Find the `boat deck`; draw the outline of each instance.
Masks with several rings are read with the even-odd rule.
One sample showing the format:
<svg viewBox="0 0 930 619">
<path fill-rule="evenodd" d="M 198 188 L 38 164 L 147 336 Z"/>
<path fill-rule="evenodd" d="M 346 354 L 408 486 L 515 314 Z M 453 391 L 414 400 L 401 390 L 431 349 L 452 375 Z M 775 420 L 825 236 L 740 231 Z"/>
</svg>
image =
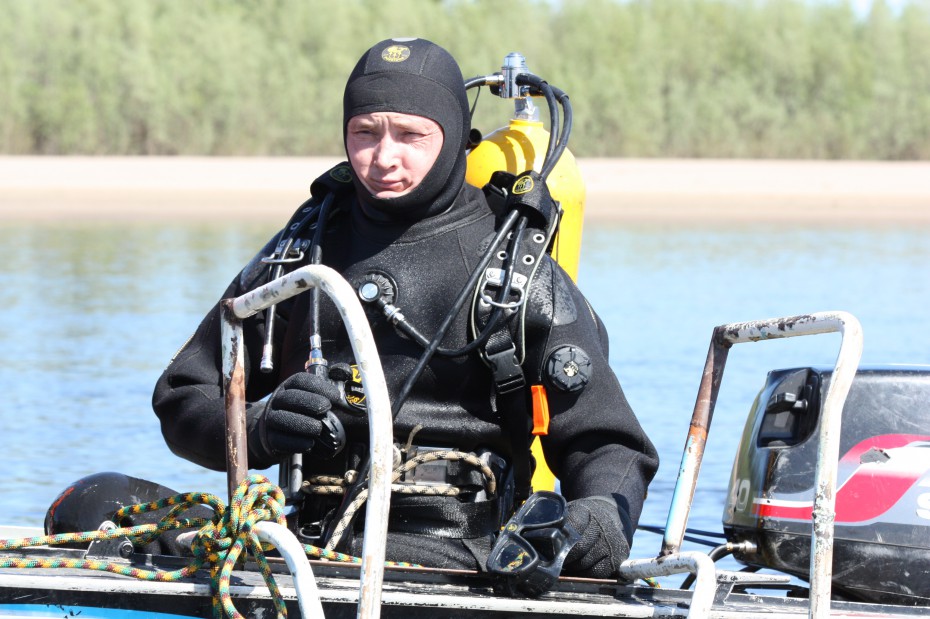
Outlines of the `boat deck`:
<svg viewBox="0 0 930 619">
<path fill-rule="evenodd" d="M 495 594 L 493 581 L 488 575 L 472 572 L 415 568 L 387 568 L 382 593 L 381 615 L 385 617 L 425 618 L 494 617 L 687 617 L 693 591 L 659 588 L 600 580 L 563 578 L 555 589 L 537 599 L 511 598 Z M 194 577 L 178 582 L 153 582 L 105 572 L 66 568 L 0 568 L 0 616 L 25 616 L 25 609 L 45 610 L 56 616 L 90 615 L 85 610 L 102 608 L 197 617 L 211 616 L 211 592 L 208 573 L 202 570 Z M 735 592 L 740 588 L 749 586 L 745 576 L 730 572 L 719 572 L 716 598 L 708 617 L 722 619 L 763 615 L 772 619 L 808 616 L 808 600 L 788 597 L 781 591 L 768 594 Z M 357 616 L 359 567 L 353 565 L 314 561 L 312 566 L 326 618 Z M 237 610 L 248 617 L 275 617 L 274 603 L 259 572 L 248 569 L 234 572 L 229 591 Z M 855 617 L 924 617 L 926 609 L 835 601 L 830 616 Z M 176 570 L 187 564 L 188 559 L 137 554 L 114 562 L 142 569 Z M 290 617 L 299 617 L 297 593 L 282 559 L 270 558 Z M 28 551 L 5 551 L 0 558 L 83 558 L 83 551 L 57 548 L 33 548 Z M 18 610 L 24 615 L 10 614 Z"/>
</svg>

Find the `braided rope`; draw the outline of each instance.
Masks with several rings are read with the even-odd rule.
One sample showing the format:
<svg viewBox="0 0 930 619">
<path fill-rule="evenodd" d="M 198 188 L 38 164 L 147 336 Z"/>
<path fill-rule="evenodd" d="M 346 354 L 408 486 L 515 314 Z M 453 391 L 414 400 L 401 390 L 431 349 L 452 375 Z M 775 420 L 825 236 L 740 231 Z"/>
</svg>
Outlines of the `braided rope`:
<svg viewBox="0 0 930 619">
<path fill-rule="evenodd" d="M 395 469 L 392 481 L 396 481 L 402 475 L 412 470 L 420 464 L 438 460 L 463 461 L 478 468 L 485 478 L 488 495 L 494 495 L 496 491 L 496 480 L 493 472 L 488 465 L 474 454 L 455 450 L 438 450 L 416 455 L 401 466 Z"/>
<path fill-rule="evenodd" d="M 472 465 L 479 469 L 485 478 L 485 486 L 489 495 L 493 496 L 496 492 L 496 478 L 488 465 L 474 454 L 455 450 L 438 450 L 418 454 L 400 466 L 395 468 L 392 474 L 392 482 L 396 482 L 403 475 L 424 463 L 441 460 L 462 461 Z M 369 493 L 365 487 L 348 506 L 335 528 L 324 549 L 331 552 L 341 541 L 347 528 L 351 525 L 356 513 L 365 502 Z M 458 496 L 460 489 L 447 484 L 436 485 L 404 484 L 391 483 L 391 492 L 432 496 Z M 345 492 L 345 488 L 340 478 L 335 478 L 340 480 L 340 485 L 319 487 L 322 494 L 336 494 Z M 305 482 L 302 491 L 313 493 L 315 487 Z"/>
<path fill-rule="evenodd" d="M 350 504 L 347 508 L 343 516 L 338 523 L 326 544 L 324 549 L 331 552 L 335 546 L 340 542 L 345 531 L 351 522 L 354 515 L 367 499 L 368 495 L 368 489 L 366 486 Z"/>
<path fill-rule="evenodd" d="M 254 558 L 271 595 L 279 617 L 286 617 L 286 607 L 264 553 L 271 545 L 262 544 L 252 529 L 260 521 L 271 521 L 287 526 L 283 511 L 285 503 L 283 492 L 262 475 L 250 475 L 237 487 L 229 508 L 215 495 L 206 493 L 186 493 L 152 502 L 124 507 L 114 514 L 113 520 L 119 522 L 125 517 L 172 507 L 158 523 L 98 531 L 69 533 L 14 539 L 0 539 L 0 552 L 37 546 L 131 538 L 136 546 L 144 546 L 168 531 L 189 528 L 199 528 L 191 544 L 193 559 L 189 565 L 174 571 L 146 570 L 104 560 L 52 558 L 0 558 L 0 568 L 70 568 L 103 571 L 149 581 L 174 582 L 193 575 L 204 566 L 210 568 L 213 616 L 238 619 L 243 617 L 234 606 L 229 592 L 231 572 L 249 553 Z M 304 550 L 309 557 L 360 565 L 360 558 L 304 544 Z M 214 518 L 180 518 L 181 514 L 195 505 L 206 505 L 214 510 Z M 390 566 L 417 567 L 414 563 L 386 562 Z"/>
<path fill-rule="evenodd" d="M 454 485 L 446 484 L 414 485 L 402 483 L 398 484 L 391 484 L 391 491 L 400 494 L 411 494 L 433 496 L 459 496 L 462 490 Z M 301 491 L 308 494 L 329 495 L 340 495 L 345 494 L 346 488 L 343 486 L 323 486 L 309 485 L 305 481 Z"/>
</svg>

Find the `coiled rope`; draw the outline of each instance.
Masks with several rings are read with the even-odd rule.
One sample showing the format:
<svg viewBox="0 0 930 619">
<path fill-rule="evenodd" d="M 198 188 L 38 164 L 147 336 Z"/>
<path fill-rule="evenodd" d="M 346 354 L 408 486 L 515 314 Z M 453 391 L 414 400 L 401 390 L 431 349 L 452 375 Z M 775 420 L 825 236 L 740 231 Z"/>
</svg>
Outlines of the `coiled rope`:
<svg viewBox="0 0 930 619">
<path fill-rule="evenodd" d="M 129 537 L 136 546 L 144 546 L 168 531 L 192 528 L 199 528 L 191 544 L 193 559 L 189 565 L 174 571 L 147 570 L 105 560 L 52 558 L 0 558 L 0 568 L 71 568 L 104 571 L 149 581 L 174 582 L 193 575 L 202 568 L 210 569 L 213 617 L 243 618 L 234 605 L 229 592 L 231 574 L 236 565 L 243 562 L 246 554 L 250 554 L 257 563 L 273 600 L 278 617 L 286 617 L 286 607 L 264 553 L 272 546 L 261 543 L 252 529 L 257 522 L 270 521 L 286 526 L 284 514 L 285 498 L 280 488 L 261 475 L 253 474 L 246 478 L 236 490 L 229 508 L 215 495 L 207 493 L 185 493 L 148 503 L 122 507 L 112 518 L 117 523 L 127 516 L 171 508 L 158 523 L 88 532 L 69 533 L 16 539 L 0 539 L 0 551 L 14 550 L 37 546 L 91 542 Z M 360 558 L 309 545 L 302 546 L 309 557 L 355 564 L 362 563 Z M 196 505 L 206 505 L 214 510 L 214 518 L 181 518 L 182 513 Z M 392 566 L 412 566 L 408 563 L 387 562 Z"/>
<path fill-rule="evenodd" d="M 411 471 L 421 464 L 440 460 L 465 462 L 477 468 L 483 475 L 485 482 L 485 488 L 489 496 L 494 496 L 496 492 L 496 480 L 493 472 L 489 466 L 475 454 L 451 449 L 431 451 L 416 455 L 393 470 L 391 489 L 393 493 L 439 496 L 458 496 L 460 489 L 448 484 L 399 484 L 395 483 L 406 473 Z M 349 471 L 344 478 L 329 476 L 310 477 L 301 487 L 302 492 L 312 494 L 344 494 L 350 484 L 356 483 L 357 471 Z M 357 512 L 367 499 L 368 491 L 367 486 L 353 499 L 336 525 L 324 549 L 330 553 L 341 541 L 345 532 L 352 522 Z"/>
</svg>

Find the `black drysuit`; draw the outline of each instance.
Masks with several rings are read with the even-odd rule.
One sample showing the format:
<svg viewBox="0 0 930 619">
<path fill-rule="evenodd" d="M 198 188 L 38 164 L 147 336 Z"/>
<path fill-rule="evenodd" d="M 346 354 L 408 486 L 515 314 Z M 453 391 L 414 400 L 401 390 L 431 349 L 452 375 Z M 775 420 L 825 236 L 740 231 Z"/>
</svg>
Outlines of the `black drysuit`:
<svg viewBox="0 0 930 619">
<path fill-rule="evenodd" d="M 569 500 L 596 495 L 612 497 L 629 517 L 625 534 L 631 539 L 648 485 L 658 466 L 657 454 L 634 415 L 608 362 L 607 335 L 600 321 L 574 283 L 555 262 L 545 256 L 532 283 L 526 317 L 526 353 L 523 367 L 528 384 L 546 384 L 551 417 L 548 434 L 541 439 L 547 462 L 560 481 L 562 494 Z M 420 332 L 431 338 L 495 233 L 495 220 L 481 191 L 465 184 L 449 210 L 414 222 L 378 222 L 366 216 L 351 191 L 336 200 L 337 213 L 329 223 L 322 247 L 322 262 L 340 272 L 354 287 L 367 273 L 380 272 L 396 282 L 396 305 Z M 414 443 L 425 446 L 453 447 L 466 451 L 488 449 L 510 461 L 511 444 L 495 402 L 492 375 L 475 351 L 461 358 L 433 356 L 394 422 L 394 442 L 404 444 L 418 425 Z M 158 381 L 152 401 L 166 440 L 173 452 L 210 469 L 224 470 L 224 411 L 219 308 L 208 313 L 191 340 L 179 352 Z M 264 312 L 245 321 L 247 400 L 253 403 L 268 395 L 284 378 L 303 370 L 309 354 L 309 295 L 304 294 L 278 305 L 274 372 L 266 374 L 257 371 L 264 332 Z M 478 567 L 470 553 L 446 539 L 410 541 L 410 523 L 420 499 L 394 496 L 391 507 L 414 504 L 414 511 L 391 521 L 394 542 L 389 542 L 388 559 L 446 567 Z M 401 334 L 381 315 L 368 314 L 392 400 L 422 353 L 422 347 Z M 546 357 L 565 344 L 583 349 L 591 359 L 591 380 L 581 392 L 569 393 L 552 386 L 544 377 Z M 320 312 L 323 356 L 330 362 L 353 363 L 352 351 L 335 306 L 324 298 Z M 223 297 L 237 296 L 263 283 L 263 268 L 254 259 L 228 288 Z M 443 348 L 456 349 L 468 343 L 470 306 L 466 304 L 442 342 Z M 350 443 L 368 444 L 368 432 L 365 417 L 339 413 Z M 249 467 L 261 469 L 276 464 L 250 442 Z M 320 469 L 334 468 L 333 462 L 305 461 L 305 477 Z M 270 254 L 274 242 L 262 252 Z"/>
</svg>

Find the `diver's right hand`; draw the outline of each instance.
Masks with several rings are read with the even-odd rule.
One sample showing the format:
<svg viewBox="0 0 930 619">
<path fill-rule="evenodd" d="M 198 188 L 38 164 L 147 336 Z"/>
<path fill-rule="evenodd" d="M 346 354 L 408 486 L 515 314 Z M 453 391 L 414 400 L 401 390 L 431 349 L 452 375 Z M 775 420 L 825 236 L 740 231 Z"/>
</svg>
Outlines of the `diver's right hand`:
<svg viewBox="0 0 930 619">
<path fill-rule="evenodd" d="M 281 383 L 250 425 L 253 429 L 250 438 L 258 440 L 264 459 L 270 460 L 296 453 L 310 452 L 319 457 L 331 457 L 342 451 L 346 441 L 343 425 L 332 411 L 331 399 L 319 393 L 318 377 L 302 372 L 289 377 Z"/>
</svg>

